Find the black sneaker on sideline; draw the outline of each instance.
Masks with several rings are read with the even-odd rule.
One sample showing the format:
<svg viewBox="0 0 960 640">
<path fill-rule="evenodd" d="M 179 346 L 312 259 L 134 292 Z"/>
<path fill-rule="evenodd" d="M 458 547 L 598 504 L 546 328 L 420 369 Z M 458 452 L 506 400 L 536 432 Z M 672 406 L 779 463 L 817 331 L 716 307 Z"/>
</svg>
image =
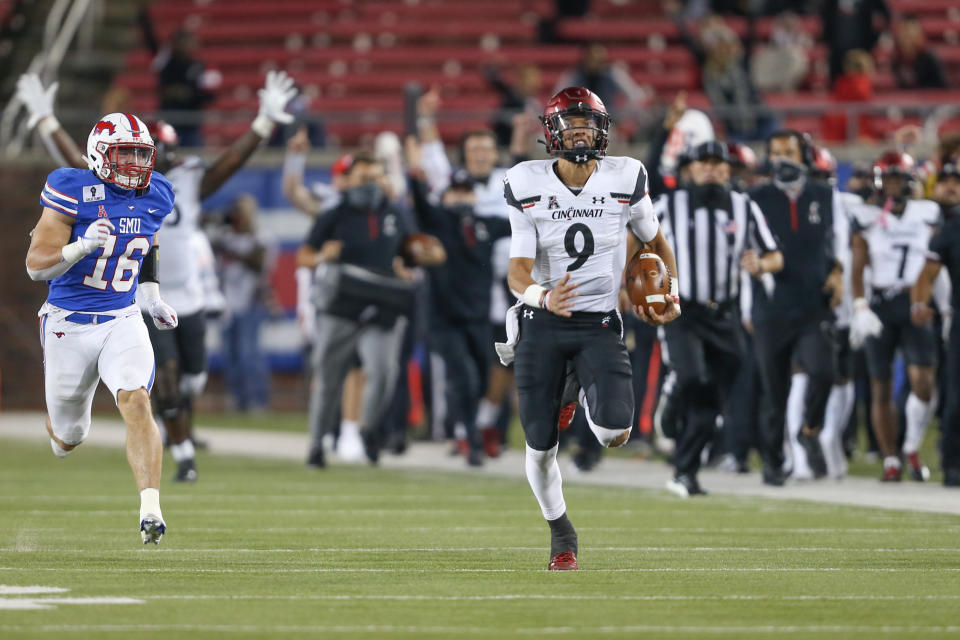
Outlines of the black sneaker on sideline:
<svg viewBox="0 0 960 640">
<path fill-rule="evenodd" d="M 688 497 L 696 495 L 707 495 L 707 492 L 700 486 L 696 476 L 688 474 L 679 474 L 667 482 L 666 488 L 673 493 L 681 497 Z"/>
<path fill-rule="evenodd" d="M 322 445 L 314 445 L 310 451 L 306 463 L 307 467 L 315 469 L 321 469 L 325 468 L 325 454 Z"/>
<path fill-rule="evenodd" d="M 369 462 L 374 465 L 378 464 L 380 451 L 382 446 L 382 438 L 378 429 L 371 428 L 362 434 L 362 438 L 365 452 Z"/>
</svg>

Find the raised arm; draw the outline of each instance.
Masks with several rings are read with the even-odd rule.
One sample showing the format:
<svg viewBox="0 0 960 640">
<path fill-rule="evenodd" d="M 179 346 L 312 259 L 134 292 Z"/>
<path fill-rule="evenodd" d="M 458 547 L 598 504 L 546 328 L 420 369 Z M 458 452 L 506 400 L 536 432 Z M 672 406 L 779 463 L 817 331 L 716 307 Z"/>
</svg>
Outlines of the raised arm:
<svg viewBox="0 0 960 640">
<path fill-rule="evenodd" d="M 262 142 L 271 136 L 276 124 L 289 124 L 295 117 L 285 111 L 286 104 L 297 94 L 293 80 L 283 71 L 268 71 L 264 88 L 258 91 L 260 102 L 259 111 L 249 130 L 229 147 L 204 174 L 200 187 L 200 196 L 201 200 L 211 195 L 242 167 Z"/>
<path fill-rule="evenodd" d="M 85 169 L 88 167 L 81 150 L 62 127 L 54 114 L 54 103 L 58 85 L 57 81 L 45 88 L 37 74 L 27 73 L 19 77 L 17 84 L 16 96 L 25 106 L 30 114 L 27 124 L 28 129 L 36 126 L 45 147 L 56 162 L 62 166 Z"/>
</svg>

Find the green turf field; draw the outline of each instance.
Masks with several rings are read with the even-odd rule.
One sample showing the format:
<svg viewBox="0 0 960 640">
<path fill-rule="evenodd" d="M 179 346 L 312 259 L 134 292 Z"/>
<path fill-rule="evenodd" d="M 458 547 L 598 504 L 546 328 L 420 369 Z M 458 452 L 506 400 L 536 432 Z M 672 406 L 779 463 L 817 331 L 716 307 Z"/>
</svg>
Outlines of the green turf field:
<svg viewBox="0 0 960 640">
<path fill-rule="evenodd" d="M 571 517 L 580 530 L 581 572 L 547 573 L 547 529 L 524 480 L 340 466 L 314 473 L 295 463 L 203 456 L 201 481 L 195 486 L 163 485 L 162 498 L 169 531 L 159 547 L 143 548 L 136 529 L 138 500 L 121 450 L 83 448 L 66 460 L 55 460 L 47 446 L 0 439 L 0 586 L 0 638 L 122 637 L 195 638 L 318 636 L 380 638 L 628 637 L 635 638 L 940 638 L 960 635 L 960 517 L 720 496 L 684 501 L 662 492 L 571 486 L 565 490 Z M 54 595 L 9 595 L 12 587 L 39 586 L 69 590 Z M 21 610 L 28 604 L 50 608 Z"/>
</svg>

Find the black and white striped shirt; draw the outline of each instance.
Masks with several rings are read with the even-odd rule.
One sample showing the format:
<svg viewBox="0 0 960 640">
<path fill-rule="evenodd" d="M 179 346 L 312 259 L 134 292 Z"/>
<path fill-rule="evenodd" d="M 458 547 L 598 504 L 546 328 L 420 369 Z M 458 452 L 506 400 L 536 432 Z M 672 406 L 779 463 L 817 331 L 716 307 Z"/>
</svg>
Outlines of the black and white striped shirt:
<svg viewBox="0 0 960 640">
<path fill-rule="evenodd" d="M 715 208 L 695 205 L 691 211 L 691 193 L 687 190 L 677 190 L 663 195 L 654 204 L 654 212 L 659 218 L 664 235 L 674 250 L 679 274 L 679 293 L 682 302 L 693 302 L 709 306 L 735 301 L 739 293 L 740 279 L 740 258 L 745 249 L 752 249 L 761 255 L 778 250 L 777 243 L 758 205 L 743 193 L 731 191 L 725 204 Z"/>
</svg>

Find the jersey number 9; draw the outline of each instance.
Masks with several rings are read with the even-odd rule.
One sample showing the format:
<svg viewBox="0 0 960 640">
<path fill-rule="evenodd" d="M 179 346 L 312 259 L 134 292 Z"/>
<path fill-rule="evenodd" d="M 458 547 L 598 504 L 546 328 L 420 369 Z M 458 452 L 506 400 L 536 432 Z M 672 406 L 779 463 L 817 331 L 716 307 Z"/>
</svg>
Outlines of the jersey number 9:
<svg viewBox="0 0 960 640">
<path fill-rule="evenodd" d="M 567 252 L 570 257 L 576 260 L 567 267 L 566 271 L 571 272 L 576 270 L 583 266 L 588 259 L 594 252 L 595 247 L 594 238 L 589 227 L 582 223 L 577 223 L 570 226 L 564 237 L 564 245 Z M 582 249 L 578 251 L 576 247 L 577 234 L 582 234 L 583 238 Z"/>
</svg>

